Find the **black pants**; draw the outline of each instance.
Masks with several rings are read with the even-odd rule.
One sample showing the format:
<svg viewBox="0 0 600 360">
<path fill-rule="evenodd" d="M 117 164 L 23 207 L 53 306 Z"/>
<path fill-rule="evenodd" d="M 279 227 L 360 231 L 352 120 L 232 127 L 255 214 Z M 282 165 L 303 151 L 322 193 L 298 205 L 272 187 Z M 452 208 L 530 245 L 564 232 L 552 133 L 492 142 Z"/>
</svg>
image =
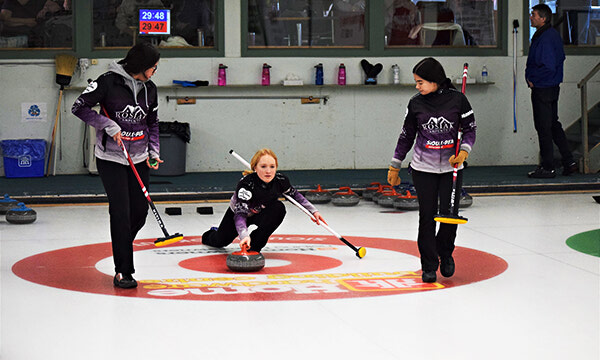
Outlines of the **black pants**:
<svg viewBox="0 0 600 360">
<path fill-rule="evenodd" d="M 251 216 L 247 218 L 247 225 L 255 224 L 258 227 L 250 233 L 251 243 L 250 250 L 260 252 L 267 243 L 269 238 L 282 222 L 286 214 L 286 210 L 284 204 L 279 201 L 273 201 L 267 205 L 260 213 Z M 238 236 L 234 221 L 234 214 L 230 207 L 228 208 L 217 230 L 208 230 L 202 236 L 202 240 L 203 244 L 215 247 L 224 247 L 232 243 L 234 239 Z"/>
<path fill-rule="evenodd" d="M 554 170 L 554 152 L 553 143 L 556 144 L 561 154 L 563 166 L 569 166 L 573 161 L 573 157 L 569 148 L 566 136 L 561 124 L 558 120 L 558 101 L 560 88 L 558 86 L 547 88 L 532 88 L 531 96 L 533 111 L 534 125 L 538 135 L 541 161 L 541 166 L 547 170 Z"/>
<path fill-rule="evenodd" d="M 413 181 L 417 194 L 419 206 L 419 222 L 417 242 L 421 258 L 422 271 L 437 271 L 439 264 L 439 258 L 446 258 L 451 256 L 454 251 L 457 225 L 441 223 L 436 235 L 436 223 L 434 219 L 436 214 L 450 214 L 450 200 L 452 189 L 452 172 L 440 174 L 430 173 L 418 171 L 413 169 L 412 174 Z M 462 171 L 458 171 L 457 184 L 457 189 L 455 198 L 454 215 L 458 215 L 458 208 L 460 201 L 460 193 L 462 185 Z"/>
<path fill-rule="evenodd" d="M 133 242 L 138 231 L 144 226 L 148 210 L 148 203 L 136 178 L 129 165 L 122 165 L 114 162 L 97 159 L 97 166 L 99 174 L 107 194 L 109 204 L 110 226 L 115 273 L 133 274 L 135 271 L 133 261 Z M 149 181 L 149 169 L 145 162 L 136 165 L 137 170 L 147 190 Z"/>
</svg>

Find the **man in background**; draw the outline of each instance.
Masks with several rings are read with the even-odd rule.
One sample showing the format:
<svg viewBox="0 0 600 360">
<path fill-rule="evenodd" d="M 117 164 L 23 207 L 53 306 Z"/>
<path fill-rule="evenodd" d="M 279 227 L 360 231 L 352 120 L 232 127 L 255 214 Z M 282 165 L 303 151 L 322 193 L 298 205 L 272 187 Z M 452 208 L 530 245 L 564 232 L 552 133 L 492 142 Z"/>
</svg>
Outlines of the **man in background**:
<svg viewBox="0 0 600 360">
<path fill-rule="evenodd" d="M 557 145 L 562 158 L 563 170 L 562 175 L 568 175 L 577 172 L 578 168 L 569 149 L 565 133 L 558 119 L 558 101 L 560 90 L 559 86 L 563 79 L 563 65 L 565 57 L 561 36 L 551 25 L 552 10 L 545 4 L 538 4 L 532 8 L 530 19 L 531 25 L 536 31 L 532 38 L 526 65 L 525 77 L 528 85 L 531 89 L 531 96 L 533 111 L 534 125 L 538 135 L 541 163 L 535 170 L 528 173 L 530 178 L 554 178 L 556 174 L 554 169 L 553 142 Z"/>
</svg>

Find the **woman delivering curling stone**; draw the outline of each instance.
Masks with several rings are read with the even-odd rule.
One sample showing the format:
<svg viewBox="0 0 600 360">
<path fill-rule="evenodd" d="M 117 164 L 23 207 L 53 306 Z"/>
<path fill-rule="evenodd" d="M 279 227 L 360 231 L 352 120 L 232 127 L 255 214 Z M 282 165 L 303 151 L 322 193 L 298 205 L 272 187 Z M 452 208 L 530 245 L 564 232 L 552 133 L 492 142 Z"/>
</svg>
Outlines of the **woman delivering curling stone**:
<svg viewBox="0 0 600 360">
<path fill-rule="evenodd" d="M 96 129 L 97 135 L 95 150 L 98 171 L 108 197 L 113 257 L 115 266 L 114 285 L 121 288 L 133 288 L 138 285 L 132 275 L 135 271 L 133 261 L 133 242 L 137 233 L 144 225 L 148 211 L 148 203 L 139 185 L 119 144 L 122 142 L 127 149 L 144 184 L 148 188 L 149 168 L 158 169 L 158 164 L 163 162 L 159 155 L 158 101 L 156 85 L 150 80 L 157 68 L 160 54 L 150 43 L 139 43 L 131 48 L 124 59 L 109 64 L 109 71 L 100 76 L 96 81 L 91 82 L 75 102 L 71 112 Z M 101 105 L 102 110 L 100 114 L 90 108 Z"/>
<path fill-rule="evenodd" d="M 418 197 L 419 209 L 418 246 L 421 258 L 422 274 L 422 282 L 433 282 L 437 281 L 436 272 L 439 265 L 441 274 L 445 277 L 451 277 L 455 270 L 453 255 L 457 224 L 441 224 L 436 235 L 436 223 L 433 218 L 438 211 L 438 197 L 440 202 L 440 213 L 449 214 L 453 171 L 453 165 L 458 163 L 458 188 L 462 183 L 462 167 L 475 141 L 476 125 L 472 109 L 466 97 L 459 91 L 455 89 L 440 63 L 432 58 L 424 58 L 412 70 L 419 94 L 413 96 L 409 102 L 402 130 L 400 134 L 388 174 L 388 182 L 393 186 L 401 184 L 398 174 L 402 162 L 417 139 L 409 168 Z M 463 136 L 459 154 L 455 157 L 455 146 L 459 129 L 462 128 Z M 457 202 L 454 211 L 459 208 Z M 457 195 L 456 202 L 461 198 Z"/>
<path fill-rule="evenodd" d="M 253 172 L 244 172 L 245 176 L 239 181 L 235 192 L 230 201 L 230 205 L 217 229 L 212 228 L 204 233 L 202 237 L 203 244 L 215 247 L 224 247 L 232 243 L 238 235 L 240 239 L 240 247 L 247 244 L 251 251 L 260 252 L 267 242 L 270 236 L 282 222 L 286 212 L 284 204 L 277 199 L 284 194 L 290 196 L 312 213 L 317 224 L 325 221 L 315 207 L 291 185 L 289 179 L 284 175 L 277 172 L 278 163 L 276 155 L 269 149 L 261 149 L 253 155 L 250 164 Z M 252 223 L 258 227 L 250 233 L 247 227 Z"/>
</svg>

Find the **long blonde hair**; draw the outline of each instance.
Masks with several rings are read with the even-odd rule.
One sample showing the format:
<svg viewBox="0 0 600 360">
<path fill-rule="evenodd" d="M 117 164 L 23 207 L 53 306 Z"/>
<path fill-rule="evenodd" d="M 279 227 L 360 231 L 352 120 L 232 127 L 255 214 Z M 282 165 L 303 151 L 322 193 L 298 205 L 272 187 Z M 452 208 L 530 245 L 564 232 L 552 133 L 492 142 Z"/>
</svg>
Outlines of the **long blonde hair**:
<svg viewBox="0 0 600 360">
<path fill-rule="evenodd" d="M 252 158 L 250 162 L 251 168 L 251 170 L 245 170 L 243 173 L 244 177 L 245 176 L 254 172 L 254 170 L 262 156 L 267 155 L 271 156 L 275 160 L 276 166 L 277 168 L 278 166 L 278 161 L 277 157 L 273 151 L 271 149 L 267 148 L 262 148 L 257 151 Z"/>
</svg>

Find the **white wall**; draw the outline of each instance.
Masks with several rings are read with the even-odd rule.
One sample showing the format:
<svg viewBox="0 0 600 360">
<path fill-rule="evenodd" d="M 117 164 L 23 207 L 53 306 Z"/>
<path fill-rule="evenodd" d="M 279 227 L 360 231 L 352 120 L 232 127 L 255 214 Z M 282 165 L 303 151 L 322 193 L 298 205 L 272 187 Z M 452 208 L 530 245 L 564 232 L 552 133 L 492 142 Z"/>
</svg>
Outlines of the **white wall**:
<svg viewBox="0 0 600 360">
<path fill-rule="evenodd" d="M 412 87 L 326 88 L 321 89 L 309 88 L 273 90 L 229 88 L 217 89 L 163 88 L 159 90 L 161 120 L 187 122 L 191 125 L 192 139 L 187 148 L 187 172 L 239 170 L 239 164 L 227 154 L 231 147 L 248 158 L 259 147 L 272 147 L 280 158 L 281 169 L 311 169 L 386 168 L 392 155 L 408 101 L 416 92 Z M 513 134 L 512 87 L 512 29 L 509 29 L 509 54 L 504 57 L 472 57 L 468 58 L 436 56 L 443 64 L 449 76 L 458 77 L 462 72 L 463 62 L 469 62 L 471 75 L 479 79 L 482 66 L 486 65 L 493 85 L 485 86 L 477 85 L 467 86 L 467 93 L 478 123 L 477 141 L 469 160 L 471 165 L 514 165 L 537 164 L 537 136 L 533 128 L 529 92 L 523 79 L 526 58 L 523 54 L 521 33 L 518 38 L 518 132 Z M 362 83 L 361 58 L 242 58 L 240 53 L 240 2 L 226 1 L 225 58 L 163 58 L 153 81 L 160 86 L 170 86 L 173 79 L 188 80 L 208 80 L 214 84 L 219 63 L 228 65 L 228 84 L 259 84 L 262 64 L 267 61 L 271 66 L 271 82 L 278 83 L 290 72 L 298 74 L 307 85 L 313 83 L 314 64 L 324 63 L 326 83 L 336 83 L 337 65 L 342 62 L 346 64 L 348 84 Z M 55 80 L 55 69 L 52 61 L 28 61 L 15 65 L 15 61 L 0 61 L 0 139 L 39 138 L 50 139 L 59 93 Z M 82 164 L 83 123 L 70 113 L 70 107 L 80 92 L 67 89 L 60 109 L 62 128 L 59 134 L 62 145 L 56 174 L 87 173 Z M 596 56 L 568 56 L 565 65 L 565 81 L 561 88 L 558 116 L 566 127 L 580 117 L 580 97 L 577 83 L 598 61 Z M 301 105 L 299 100 L 198 100 L 195 105 L 176 105 L 175 101 L 166 102 L 166 96 L 207 95 L 329 95 L 329 102 L 325 105 Z M 412 83 L 411 68 L 423 57 L 383 57 L 367 59 L 372 63 L 382 62 L 385 70 L 377 77 L 380 84 L 392 83 L 390 65 L 400 64 L 402 83 Z M 48 110 L 47 122 L 21 122 L 21 105 L 25 102 L 46 102 Z M 83 76 L 76 71 L 71 86 L 83 88 L 88 78 L 95 78 L 105 71 L 111 59 L 100 59 L 99 64 L 91 66 Z M 590 83 L 590 105 L 600 101 L 600 74 Z M 517 17 L 523 25 L 521 4 L 510 2 L 509 23 Z"/>
</svg>

